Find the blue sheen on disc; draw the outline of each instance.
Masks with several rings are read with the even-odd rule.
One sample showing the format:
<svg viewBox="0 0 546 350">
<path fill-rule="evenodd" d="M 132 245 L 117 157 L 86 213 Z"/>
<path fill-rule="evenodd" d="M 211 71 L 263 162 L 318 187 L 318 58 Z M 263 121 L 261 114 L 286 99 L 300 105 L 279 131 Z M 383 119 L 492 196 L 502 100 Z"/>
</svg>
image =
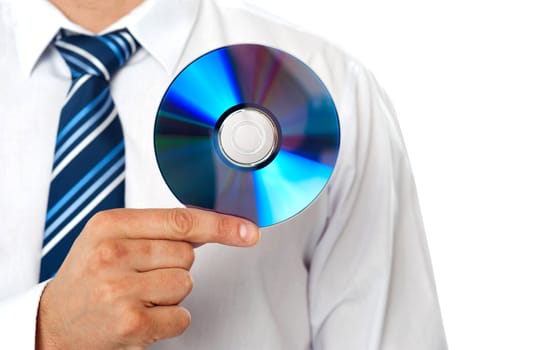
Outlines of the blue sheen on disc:
<svg viewBox="0 0 546 350">
<path fill-rule="evenodd" d="M 318 76 L 303 62 L 283 51 L 262 45 L 243 44 L 219 48 L 203 55 L 189 65 L 174 79 L 160 103 L 155 122 L 154 143 L 157 162 L 163 178 L 175 196 L 186 205 L 202 207 L 250 219 L 262 227 L 273 225 L 289 219 L 304 210 L 324 189 L 333 171 L 338 154 L 340 138 L 338 115 L 331 96 Z M 227 113 L 240 107 L 254 106 L 265 111 L 274 119 L 279 135 L 277 149 L 263 165 L 246 169 L 227 162 L 219 152 L 217 144 L 217 131 Z"/>
</svg>

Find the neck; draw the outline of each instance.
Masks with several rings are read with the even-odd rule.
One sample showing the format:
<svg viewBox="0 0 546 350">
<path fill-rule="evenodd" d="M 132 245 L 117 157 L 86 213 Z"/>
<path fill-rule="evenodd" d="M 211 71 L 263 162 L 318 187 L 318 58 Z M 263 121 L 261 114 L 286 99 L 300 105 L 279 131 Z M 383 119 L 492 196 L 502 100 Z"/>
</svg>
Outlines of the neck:
<svg viewBox="0 0 546 350">
<path fill-rule="evenodd" d="M 54 5 L 69 19 L 73 22 L 94 33 L 98 33 L 106 28 L 130 12 L 145 0 L 116 0 L 112 1 L 98 0 L 49 0 Z"/>
</svg>

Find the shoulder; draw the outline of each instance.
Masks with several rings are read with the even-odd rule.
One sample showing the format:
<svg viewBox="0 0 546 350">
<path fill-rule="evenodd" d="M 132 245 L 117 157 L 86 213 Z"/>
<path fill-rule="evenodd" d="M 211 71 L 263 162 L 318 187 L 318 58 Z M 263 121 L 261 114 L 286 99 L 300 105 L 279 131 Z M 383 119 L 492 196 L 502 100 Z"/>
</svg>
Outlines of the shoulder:
<svg viewBox="0 0 546 350">
<path fill-rule="evenodd" d="M 200 46 L 201 50 L 214 49 L 221 46 L 245 43 L 261 44 L 282 50 L 295 56 L 306 63 L 326 59 L 331 64 L 354 64 L 355 60 L 333 43 L 320 37 L 297 25 L 270 14 L 258 8 L 244 4 L 240 1 L 228 0 L 201 0 L 199 12 L 192 35 L 193 46 L 190 50 Z"/>
<path fill-rule="evenodd" d="M 19 72 L 18 67 L 19 66 L 17 48 L 15 38 L 14 30 L 16 23 L 12 3 L 5 0 L 0 0 L 0 75 L 2 78 L 0 81 L 0 90 L 8 89 L 7 83 L 11 77 L 17 72 Z"/>
<path fill-rule="evenodd" d="M 235 0 L 201 0 L 199 11 L 191 36 L 180 64 L 180 68 L 184 67 L 196 58 L 209 51 L 225 46 L 245 43 L 265 45 L 284 51 L 294 56 L 306 64 L 315 71 L 334 95 L 338 95 L 346 89 L 347 83 L 353 80 L 358 76 L 366 82 L 373 84 L 373 79 L 365 67 L 356 59 L 335 44 L 299 26 L 267 13 L 257 8 L 247 5 Z"/>
<path fill-rule="evenodd" d="M 13 11 L 11 2 L 4 0 L 0 0 L 0 55 L 5 55 L 8 51 L 7 45 L 9 40 L 12 40 L 12 29 L 14 25 Z"/>
</svg>

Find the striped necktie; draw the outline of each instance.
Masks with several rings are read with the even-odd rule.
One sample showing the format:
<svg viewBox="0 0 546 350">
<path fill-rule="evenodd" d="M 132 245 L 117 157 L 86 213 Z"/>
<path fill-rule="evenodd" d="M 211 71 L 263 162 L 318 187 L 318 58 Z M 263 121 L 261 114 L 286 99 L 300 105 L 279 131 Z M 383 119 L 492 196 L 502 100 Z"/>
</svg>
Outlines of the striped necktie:
<svg viewBox="0 0 546 350">
<path fill-rule="evenodd" d="M 56 142 L 42 251 L 40 282 L 53 277 L 64 260 L 74 241 L 90 217 L 100 210 L 124 207 L 125 151 L 121 124 L 109 88 L 109 82 L 122 65 L 135 53 L 139 45 L 126 29 L 99 36 L 76 35 L 70 36 L 61 35 L 54 44 L 70 69 L 73 80 L 61 112 Z"/>
</svg>

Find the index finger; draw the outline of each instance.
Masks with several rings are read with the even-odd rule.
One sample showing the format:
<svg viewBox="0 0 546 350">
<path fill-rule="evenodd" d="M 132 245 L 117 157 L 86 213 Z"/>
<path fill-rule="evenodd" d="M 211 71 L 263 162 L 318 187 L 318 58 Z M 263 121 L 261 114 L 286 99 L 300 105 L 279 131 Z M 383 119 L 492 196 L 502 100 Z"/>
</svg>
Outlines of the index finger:
<svg viewBox="0 0 546 350">
<path fill-rule="evenodd" d="M 93 231 L 99 231 L 101 235 L 105 235 L 110 238 L 149 239 L 156 239 L 185 241 L 198 244 L 205 243 L 218 243 L 233 246 L 253 246 L 259 241 L 259 231 L 256 225 L 249 221 L 241 218 L 200 209 L 190 208 L 175 208 L 173 209 L 116 209 L 99 212 L 89 220 L 88 226 L 93 226 Z"/>
</svg>

